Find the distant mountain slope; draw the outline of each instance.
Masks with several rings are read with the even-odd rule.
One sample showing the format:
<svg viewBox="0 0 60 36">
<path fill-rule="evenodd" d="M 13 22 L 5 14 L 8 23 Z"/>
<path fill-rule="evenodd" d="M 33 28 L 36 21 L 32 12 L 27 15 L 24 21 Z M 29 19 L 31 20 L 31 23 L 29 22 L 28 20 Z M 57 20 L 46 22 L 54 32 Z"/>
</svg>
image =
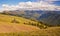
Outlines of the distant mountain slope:
<svg viewBox="0 0 60 36">
<path fill-rule="evenodd" d="M 41 15 L 39 19 L 41 20 L 39 21 L 43 21 L 41 22 L 51 25 L 60 25 L 60 12 L 55 12 L 57 11 L 53 12 L 55 11 L 51 12 L 48 12 Z"/>
<path fill-rule="evenodd" d="M 4 11 L 3 13 L 7 14 L 20 16 L 34 20 L 37 20 L 44 23 L 44 24 L 53 25 L 60 25 L 60 11 L 47 11 L 35 10 L 20 10 L 22 11 L 18 10 L 14 10 L 16 11 Z"/>
</svg>

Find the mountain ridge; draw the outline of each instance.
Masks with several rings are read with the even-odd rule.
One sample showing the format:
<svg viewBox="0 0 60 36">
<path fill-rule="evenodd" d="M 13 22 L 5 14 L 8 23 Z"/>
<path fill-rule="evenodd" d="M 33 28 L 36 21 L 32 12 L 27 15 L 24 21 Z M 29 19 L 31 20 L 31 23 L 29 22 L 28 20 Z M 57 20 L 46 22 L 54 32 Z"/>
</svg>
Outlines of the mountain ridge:
<svg viewBox="0 0 60 36">
<path fill-rule="evenodd" d="M 5 14 L 10 14 L 10 15 L 17 15 L 17 16 L 21 16 L 25 18 L 32 19 L 32 20 L 37 20 L 46 24 L 48 24 L 50 25 L 51 22 L 51 26 L 53 24 L 53 25 L 56 25 L 58 22 L 60 26 L 60 11 L 23 10 L 22 12 L 21 10 L 15 10 L 15 11 L 4 11 L 3 13 L 5 13 Z M 54 22 L 52 22 L 53 20 Z M 57 18 L 59 18 L 57 19 Z M 51 21 L 50 21 L 51 20 Z M 55 20 L 55 21 L 54 20 Z M 44 22 L 45 21 L 45 22 Z M 56 22 L 57 22 L 57 23 Z M 55 23 L 56 23 L 56 24 Z"/>
</svg>

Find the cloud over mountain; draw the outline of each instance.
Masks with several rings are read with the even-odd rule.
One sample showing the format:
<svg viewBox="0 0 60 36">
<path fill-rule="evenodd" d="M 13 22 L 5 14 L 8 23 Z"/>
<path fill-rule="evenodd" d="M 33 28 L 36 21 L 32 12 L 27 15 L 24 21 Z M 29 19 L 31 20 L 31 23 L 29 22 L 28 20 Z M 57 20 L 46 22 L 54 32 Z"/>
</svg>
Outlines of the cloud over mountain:
<svg viewBox="0 0 60 36">
<path fill-rule="evenodd" d="M 56 0 L 47 0 L 43 1 L 45 0 L 41 1 L 41 0 L 38 2 L 30 2 L 32 1 L 25 2 L 21 2 L 16 5 L 3 4 L 3 6 L 2 4 L 3 10 L 15 10 L 19 9 L 28 10 L 60 10 L 60 6 L 55 5 L 50 3 L 50 2 L 54 1 L 58 1 Z"/>
</svg>

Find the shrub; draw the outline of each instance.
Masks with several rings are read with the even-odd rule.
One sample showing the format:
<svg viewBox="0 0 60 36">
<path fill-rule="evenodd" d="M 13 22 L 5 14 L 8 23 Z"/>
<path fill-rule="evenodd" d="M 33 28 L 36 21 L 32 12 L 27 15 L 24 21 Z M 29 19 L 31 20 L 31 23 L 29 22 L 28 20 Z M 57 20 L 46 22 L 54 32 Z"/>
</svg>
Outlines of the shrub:
<svg viewBox="0 0 60 36">
<path fill-rule="evenodd" d="M 15 19 L 15 18 L 10 22 L 14 23 L 18 23 L 20 22 Z"/>
</svg>

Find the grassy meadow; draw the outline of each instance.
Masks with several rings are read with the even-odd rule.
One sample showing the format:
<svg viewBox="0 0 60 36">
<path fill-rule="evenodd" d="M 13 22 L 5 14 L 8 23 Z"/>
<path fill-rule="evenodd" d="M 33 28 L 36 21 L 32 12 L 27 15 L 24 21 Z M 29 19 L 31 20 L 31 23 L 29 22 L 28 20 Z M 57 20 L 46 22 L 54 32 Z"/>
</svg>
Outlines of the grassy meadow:
<svg viewBox="0 0 60 36">
<path fill-rule="evenodd" d="M 18 16 L 4 15 L 4 14 L 0 14 L 0 36 L 60 36 L 60 27 L 48 27 L 46 29 L 40 29 L 40 28 L 42 26 L 42 27 L 46 25 L 43 25 L 43 26 L 41 25 L 41 23 L 39 23 L 37 21 L 32 21 L 33 20 L 26 19 L 21 17 L 17 17 Z M 37 27 L 37 24 L 41 25 L 41 26 Z"/>
</svg>

